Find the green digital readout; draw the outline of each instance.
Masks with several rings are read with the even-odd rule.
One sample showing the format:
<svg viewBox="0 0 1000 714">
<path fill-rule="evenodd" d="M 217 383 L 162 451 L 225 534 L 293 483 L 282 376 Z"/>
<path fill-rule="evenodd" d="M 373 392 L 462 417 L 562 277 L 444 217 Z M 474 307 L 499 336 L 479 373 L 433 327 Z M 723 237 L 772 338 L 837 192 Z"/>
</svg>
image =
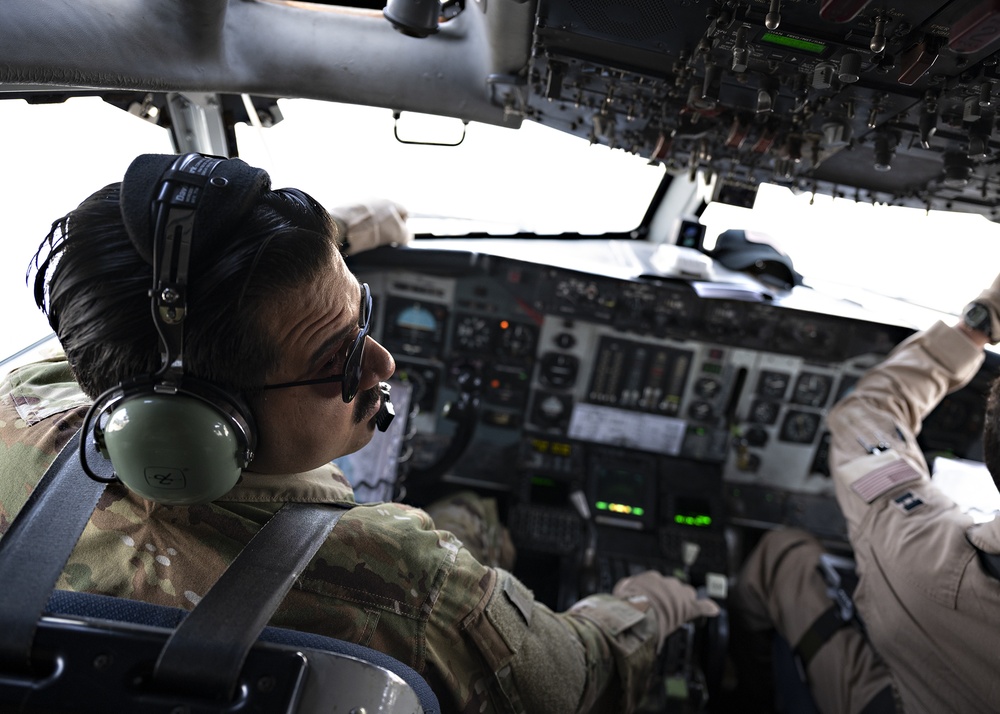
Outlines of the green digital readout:
<svg viewBox="0 0 1000 714">
<path fill-rule="evenodd" d="M 643 516 L 645 512 L 643 508 L 639 506 L 633 506 L 604 501 L 597 501 L 595 505 L 598 511 L 606 511 L 624 515 L 630 515 L 639 517 Z"/>
<path fill-rule="evenodd" d="M 697 497 L 688 497 L 678 496 L 676 499 L 673 519 L 676 524 L 690 527 L 707 528 L 713 525 L 712 508 L 708 499 Z"/>
<path fill-rule="evenodd" d="M 760 38 L 760 42 L 764 42 L 814 54 L 821 54 L 826 51 L 828 46 L 823 43 L 795 36 L 786 35 L 772 32 L 765 32 Z"/>
</svg>

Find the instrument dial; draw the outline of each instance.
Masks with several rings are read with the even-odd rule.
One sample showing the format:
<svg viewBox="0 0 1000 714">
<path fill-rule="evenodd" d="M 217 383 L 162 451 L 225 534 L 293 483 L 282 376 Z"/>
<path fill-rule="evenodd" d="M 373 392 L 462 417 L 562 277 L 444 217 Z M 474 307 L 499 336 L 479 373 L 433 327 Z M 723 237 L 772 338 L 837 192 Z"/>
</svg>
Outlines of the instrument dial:
<svg viewBox="0 0 1000 714">
<path fill-rule="evenodd" d="M 779 410 L 779 406 L 774 402 L 759 400 L 752 404 L 749 421 L 760 424 L 773 424 L 777 419 Z"/>
<path fill-rule="evenodd" d="M 783 372 L 767 371 L 763 371 L 760 375 L 757 388 L 757 392 L 764 397 L 776 399 L 783 399 L 789 383 L 789 375 Z"/>
<path fill-rule="evenodd" d="M 804 372 L 799 377 L 795 386 L 791 401 L 795 403 L 813 407 L 820 407 L 824 405 L 831 390 L 832 380 L 830 376 L 816 373 Z"/>
<path fill-rule="evenodd" d="M 489 352 L 492 341 L 492 333 L 489 319 L 482 316 L 474 315 L 462 315 L 457 318 L 454 336 L 456 348 L 464 352 Z"/>
<path fill-rule="evenodd" d="M 810 443 L 815 437 L 819 427 L 820 421 L 819 415 L 811 412 L 790 411 L 783 422 L 780 437 L 782 441 L 793 443 Z"/>
<path fill-rule="evenodd" d="M 717 379 L 709 377 L 701 377 L 695 384 L 695 391 L 698 395 L 708 399 L 713 399 L 720 393 L 722 386 Z"/>
<path fill-rule="evenodd" d="M 505 356 L 520 358 L 531 356 L 534 352 L 536 341 L 536 332 L 534 328 L 526 324 L 512 323 L 503 320 L 500 324 L 499 352 Z"/>
</svg>

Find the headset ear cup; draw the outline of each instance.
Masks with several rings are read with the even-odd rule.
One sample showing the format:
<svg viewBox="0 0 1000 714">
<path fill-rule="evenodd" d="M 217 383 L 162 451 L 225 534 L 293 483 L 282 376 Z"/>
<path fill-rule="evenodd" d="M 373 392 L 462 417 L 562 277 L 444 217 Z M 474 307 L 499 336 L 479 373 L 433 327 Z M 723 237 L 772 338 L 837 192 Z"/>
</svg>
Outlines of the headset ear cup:
<svg viewBox="0 0 1000 714">
<path fill-rule="evenodd" d="M 241 441 L 231 425 L 213 405 L 192 396 L 148 393 L 124 399 L 114 407 L 103 430 L 106 447 L 117 476 L 129 489 L 150 500 L 170 505 L 189 505 L 212 501 L 228 492 L 237 482 L 243 469 L 240 461 Z"/>
<path fill-rule="evenodd" d="M 99 396 L 85 420 L 84 429 L 93 422 L 93 436 L 99 452 L 112 463 L 116 475 L 129 489 L 150 500 L 170 505 L 189 505 L 212 501 L 230 491 L 252 458 L 257 439 L 255 425 L 250 411 L 240 399 L 207 382 L 187 377 L 176 389 L 148 380 L 121 385 Z"/>
<path fill-rule="evenodd" d="M 256 424 L 251 411 L 246 403 L 241 398 L 210 383 L 193 377 L 185 377 L 180 388 L 180 392 L 199 398 L 217 409 L 235 432 L 240 444 L 237 460 L 241 468 L 246 468 L 252 459 L 257 445 L 258 434 Z"/>
</svg>

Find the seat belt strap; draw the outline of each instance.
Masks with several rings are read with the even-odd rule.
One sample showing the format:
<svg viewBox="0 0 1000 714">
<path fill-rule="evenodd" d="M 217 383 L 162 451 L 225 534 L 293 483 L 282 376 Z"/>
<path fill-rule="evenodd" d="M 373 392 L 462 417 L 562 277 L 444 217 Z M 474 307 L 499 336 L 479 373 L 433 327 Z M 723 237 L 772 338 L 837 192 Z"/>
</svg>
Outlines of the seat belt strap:
<svg viewBox="0 0 1000 714">
<path fill-rule="evenodd" d="M 106 485 L 83 475 L 79 462 L 79 442 L 82 437 L 79 430 L 68 442 L 44 474 L 7 532 L 0 541 L 0 626 L 0 666 L 22 672 L 29 666 L 32 647 L 37 626 L 50 596 Z M 98 476 L 111 478 L 113 469 L 110 463 L 101 459 L 97 469 Z"/>
<path fill-rule="evenodd" d="M 275 610 L 347 508 L 316 504 L 286 504 L 265 524 L 168 640 L 157 664 L 156 677 L 163 682 L 216 696 L 233 690 L 247 654 Z M 52 592 L 106 485 L 85 476 L 79 462 L 81 431 L 77 432 L 54 460 L 0 542 L 0 630 L 0 665 L 7 671 L 23 671 L 29 668 L 35 632 Z M 113 479 L 113 465 L 103 458 L 95 461 L 97 476 Z"/>
<path fill-rule="evenodd" d="M 826 610 L 813 622 L 802 636 L 793 650 L 802 680 L 807 681 L 806 673 L 809 664 L 818 651 L 827 643 L 837 631 L 850 624 L 850 620 L 845 621 L 842 617 L 841 608 L 837 605 L 833 605 Z"/>
<path fill-rule="evenodd" d="M 233 693 L 246 657 L 261 632 L 296 580 L 347 509 L 331 505 L 290 503 L 285 505 L 263 526 L 170 637 L 162 650 L 153 675 L 155 685 L 184 691 L 194 696 L 218 696 L 220 692 Z"/>
</svg>

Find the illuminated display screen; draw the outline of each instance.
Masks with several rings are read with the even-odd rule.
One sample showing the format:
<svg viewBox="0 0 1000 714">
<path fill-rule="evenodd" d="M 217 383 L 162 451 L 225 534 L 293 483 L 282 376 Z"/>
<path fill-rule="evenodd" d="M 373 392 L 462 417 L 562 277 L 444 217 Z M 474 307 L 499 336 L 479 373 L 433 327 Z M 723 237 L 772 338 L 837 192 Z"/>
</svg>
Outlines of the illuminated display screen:
<svg viewBox="0 0 1000 714">
<path fill-rule="evenodd" d="M 653 464 L 645 462 L 615 461 L 610 459 L 606 462 L 599 461 L 591 464 L 592 486 L 592 496 L 591 503 L 596 517 L 614 521 L 631 521 L 644 524 L 652 523 L 654 494 Z"/>
<path fill-rule="evenodd" d="M 606 512 L 640 517 L 644 515 L 645 511 L 644 507 L 611 502 L 601 501 L 596 501 L 595 506 L 598 511 L 606 511 Z"/>
<path fill-rule="evenodd" d="M 828 46 L 823 43 L 794 36 L 780 34 L 772 32 L 766 32 L 760 38 L 761 42 L 777 45 L 814 54 L 821 54 L 826 51 Z"/>
<path fill-rule="evenodd" d="M 678 497 L 675 502 L 675 508 L 673 518 L 674 523 L 679 525 L 702 528 L 710 527 L 713 523 L 710 505 L 707 499 L 697 498 L 686 498 Z"/>
<path fill-rule="evenodd" d="M 445 325 L 448 317 L 447 307 L 443 305 L 396 297 L 390 297 L 386 302 L 386 314 L 385 331 L 383 336 L 385 345 L 401 356 L 415 357 L 436 350 L 443 341 Z"/>
<path fill-rule="evenodd" d="M 565 506 L 569 499 L 570 488 L 567 483 L 543 475 L 533 475 L 530 479 L 530 502 L 537 504 L 551 506 Z"/>
</svg>

